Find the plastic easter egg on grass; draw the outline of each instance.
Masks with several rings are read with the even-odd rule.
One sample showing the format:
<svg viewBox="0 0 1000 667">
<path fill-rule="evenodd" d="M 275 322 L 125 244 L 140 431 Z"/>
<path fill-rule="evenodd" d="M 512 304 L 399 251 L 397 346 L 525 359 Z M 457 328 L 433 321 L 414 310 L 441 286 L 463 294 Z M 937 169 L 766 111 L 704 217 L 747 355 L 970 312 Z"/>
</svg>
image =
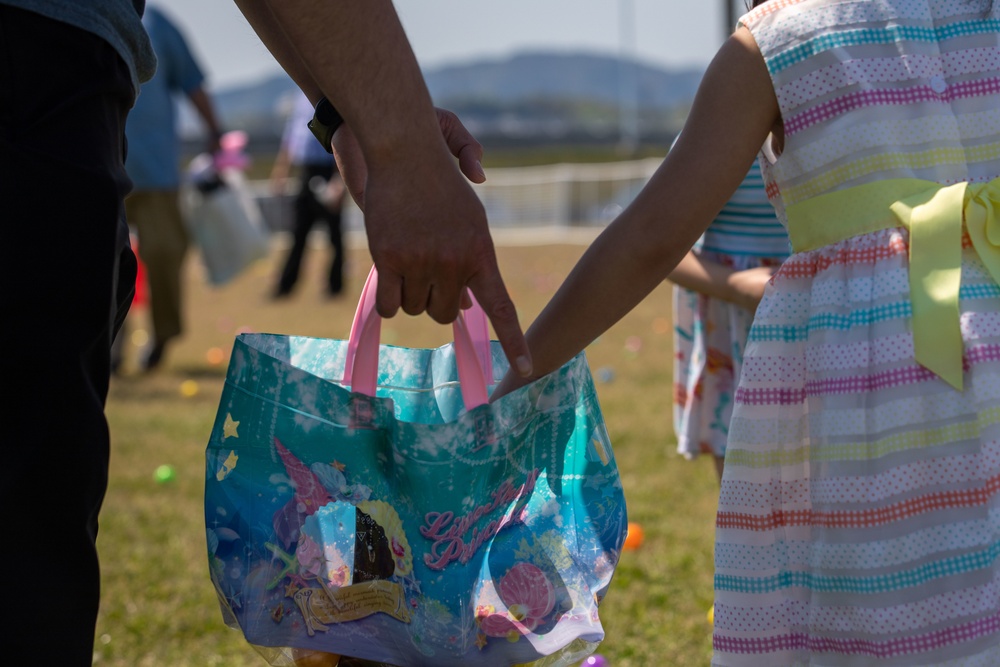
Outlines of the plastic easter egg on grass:
<svg viewBox="0 0 1000 667">
<path fill-rule="evenodd" d="M 714 625 L 714 605 L 708 610 L 707 615 L 707 620 L 710 625 Z"/>
<path fill-rule="evenodd" d="M 149 340 L 149 334 L 145 329 L 137 328 L 131 333 L 130 340 L 133 345 L 140 348 L 145 346 Z"/>
<path fill-rule="evenodd" d="M 640 524 L 633 522 L 629 522 L 625 540 L 623 546 L 623 550 L 628 551 L 636 550 L 643 544 L 644 538 L 644 533 Z"/>
<path fill-rule="evenodd" d="M 220 365 L 225 359 L 225 353 L 220 347 L 211 347 L 206 353 L 206 359 L 210 365 Z"/>
<path fill-rule="evenodd" d="M 179 391 L 184 398 L 191 398 L 198 394 L 199 388 L 198 383 L 193 380 L 185 380 L 180 384 Z"/>
<path fill-rule="evenodd" d="M 598 370 L 597 374 L 599 382 L 604 383 L 608 383 L 612 382 L 615 378 L 615 373 L 613 369 L 609 367 L 603 367 Z"/>
<path fill-rule="evenodd" d="M 154 478 L 157 483 L 167 483 L 172 481 L 176 478 L 176 473 L 173 467 L 167 464 L 164 464 L 157 467 L 154 472 Z"/>
</svg>

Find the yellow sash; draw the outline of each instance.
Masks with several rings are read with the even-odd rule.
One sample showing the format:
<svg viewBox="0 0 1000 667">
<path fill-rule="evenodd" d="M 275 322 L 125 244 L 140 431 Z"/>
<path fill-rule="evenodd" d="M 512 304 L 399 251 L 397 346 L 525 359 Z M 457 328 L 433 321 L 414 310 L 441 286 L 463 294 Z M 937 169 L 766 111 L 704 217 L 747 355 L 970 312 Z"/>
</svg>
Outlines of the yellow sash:
<svg viewBox="0 0 1000 667">
<path fill-rule="evenodd" d="M 898 179 L 876 182 L 823 195 L 788 207 L 787 212 L 792 247 L 796 252 L 813 250 L 861 234 L 901 226 L 910 231 L 909 277 L 913 319 L 915 360 L 961 391 L 963 384 L 963 348 L 959 318 L 963 218 L 974 247 L 993 279 L 1000 284 L 1000 182 L 999 178 L 984 184 L 960 183 L 949 186 L 918 179 Z"/>
</svg>

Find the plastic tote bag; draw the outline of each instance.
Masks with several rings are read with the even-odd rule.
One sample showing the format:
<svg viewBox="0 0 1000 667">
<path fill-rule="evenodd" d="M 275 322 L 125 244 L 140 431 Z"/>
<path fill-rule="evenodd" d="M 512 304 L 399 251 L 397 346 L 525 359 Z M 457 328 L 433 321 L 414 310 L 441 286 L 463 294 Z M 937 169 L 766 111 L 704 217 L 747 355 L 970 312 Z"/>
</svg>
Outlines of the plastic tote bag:
<svg viewBox="0 0 1000 667">
<path fill-rule="evenodd" d="M 364 291 L 349 341 L 248 333 L 237 337 L 207 454 L 205 513 L 211 575 L 226 619 L 274 665 L 336 665 L 341 655 L 401 666 L 575 665 L 592 653 L 605 635 L 597 612 L 619 558 L 627 526 L 623 491 L 586 360 L 582 354 L 555 372 L 490 404 L 486 392 L 508 367 L 499 343 L 489 341 L 486 320 L 479 308 L 454 324 L 455 343 L 436 349 L 412 349 L 378 345 L 380 319 L 374 311 L 374 270 Z"/>
<path fill-rule="evenodd" d="M 190 232 L 201 253 L 208 280 L 213 285 L 220 286 L 229 282 L 254 262 L 268 255 L 269 240 L 262 213 L 240 171 L 233 169 L 215 170 L 214 165 L 200 166 L 197 158 L 192 163 L 192 185 L 186 191 L 186 217 Z"/>
</svg>

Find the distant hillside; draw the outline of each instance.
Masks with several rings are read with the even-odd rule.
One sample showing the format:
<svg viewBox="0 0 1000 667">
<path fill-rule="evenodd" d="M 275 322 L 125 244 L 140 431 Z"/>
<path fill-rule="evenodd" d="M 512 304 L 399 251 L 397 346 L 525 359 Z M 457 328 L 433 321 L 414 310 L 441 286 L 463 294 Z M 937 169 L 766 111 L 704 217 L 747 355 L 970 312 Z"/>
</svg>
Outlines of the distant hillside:
<svg viewBox="0 0 1000 667">
<path fill-rule="evenodd" d="M 485 60 L 434 68 L 424 73 L 435 104 L 455 111 L 482 140 L 512 137 L 530 141 L 535 137 L 601 141 L 618 132 L 618 115 L 624 98 L 635 105 L 640 134 L 667 134 L 679 128 L 703 72 L 698 69 L 667 70 L 639 62 L 621 61 L 616 57 L 590 53 L 522 53 L 503 60 Z M 280 136 L 294 85 L 283 73 L 257 83 L 212 91 L 215 102 L 226 127 L 246 130 L 256 143 L 274 145 Z M 182 130 L 185 136 L 197 137 L 201 129 L 189 106 L 182 105 Z"/>
<path fill-rule="evenodd" d="M 597 102 L 614 105 L 621 99 L 623 82 L 634 80 L 635 100 L 640 108 L 663 109 L 690 102 L 704 71 L 691 69 L 671 71 L 636 62 L 622 61 L 616 57 L 587 53 L 523 53 L 504 60 L 487 60 L 443 67 L 424 73 L 434 100 L 443 105 L 449 100 L 492 100 L 507 104 L 513 101 L 543 98 Z"/>
</svg>

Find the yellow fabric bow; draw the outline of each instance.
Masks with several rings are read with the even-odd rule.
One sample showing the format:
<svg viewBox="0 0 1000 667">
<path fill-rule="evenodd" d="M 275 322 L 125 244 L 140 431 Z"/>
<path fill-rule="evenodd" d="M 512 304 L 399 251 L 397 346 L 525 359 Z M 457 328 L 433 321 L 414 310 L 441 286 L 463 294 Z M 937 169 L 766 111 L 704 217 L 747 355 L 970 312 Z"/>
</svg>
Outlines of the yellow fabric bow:
<svg viewBox="0 0 1000 667">
<path fill-rule="evenodd" d="M 962 234 L 963 218 L 974 247 L 993 279 L 1000 284 L 1000 178 L 984 184 L 962 183 L 947 185 L 916 179 L 894 179 L 841 190 L 788 207 L 789 232 L 795 251 L 812 250 L 859 234 L 902 225 L 910 231 L 909 274 L 915 360 L 959 390 L 963 387 L 963 344 L 960 328 L 959 293 L 961 278 Z"/>
</svg>

